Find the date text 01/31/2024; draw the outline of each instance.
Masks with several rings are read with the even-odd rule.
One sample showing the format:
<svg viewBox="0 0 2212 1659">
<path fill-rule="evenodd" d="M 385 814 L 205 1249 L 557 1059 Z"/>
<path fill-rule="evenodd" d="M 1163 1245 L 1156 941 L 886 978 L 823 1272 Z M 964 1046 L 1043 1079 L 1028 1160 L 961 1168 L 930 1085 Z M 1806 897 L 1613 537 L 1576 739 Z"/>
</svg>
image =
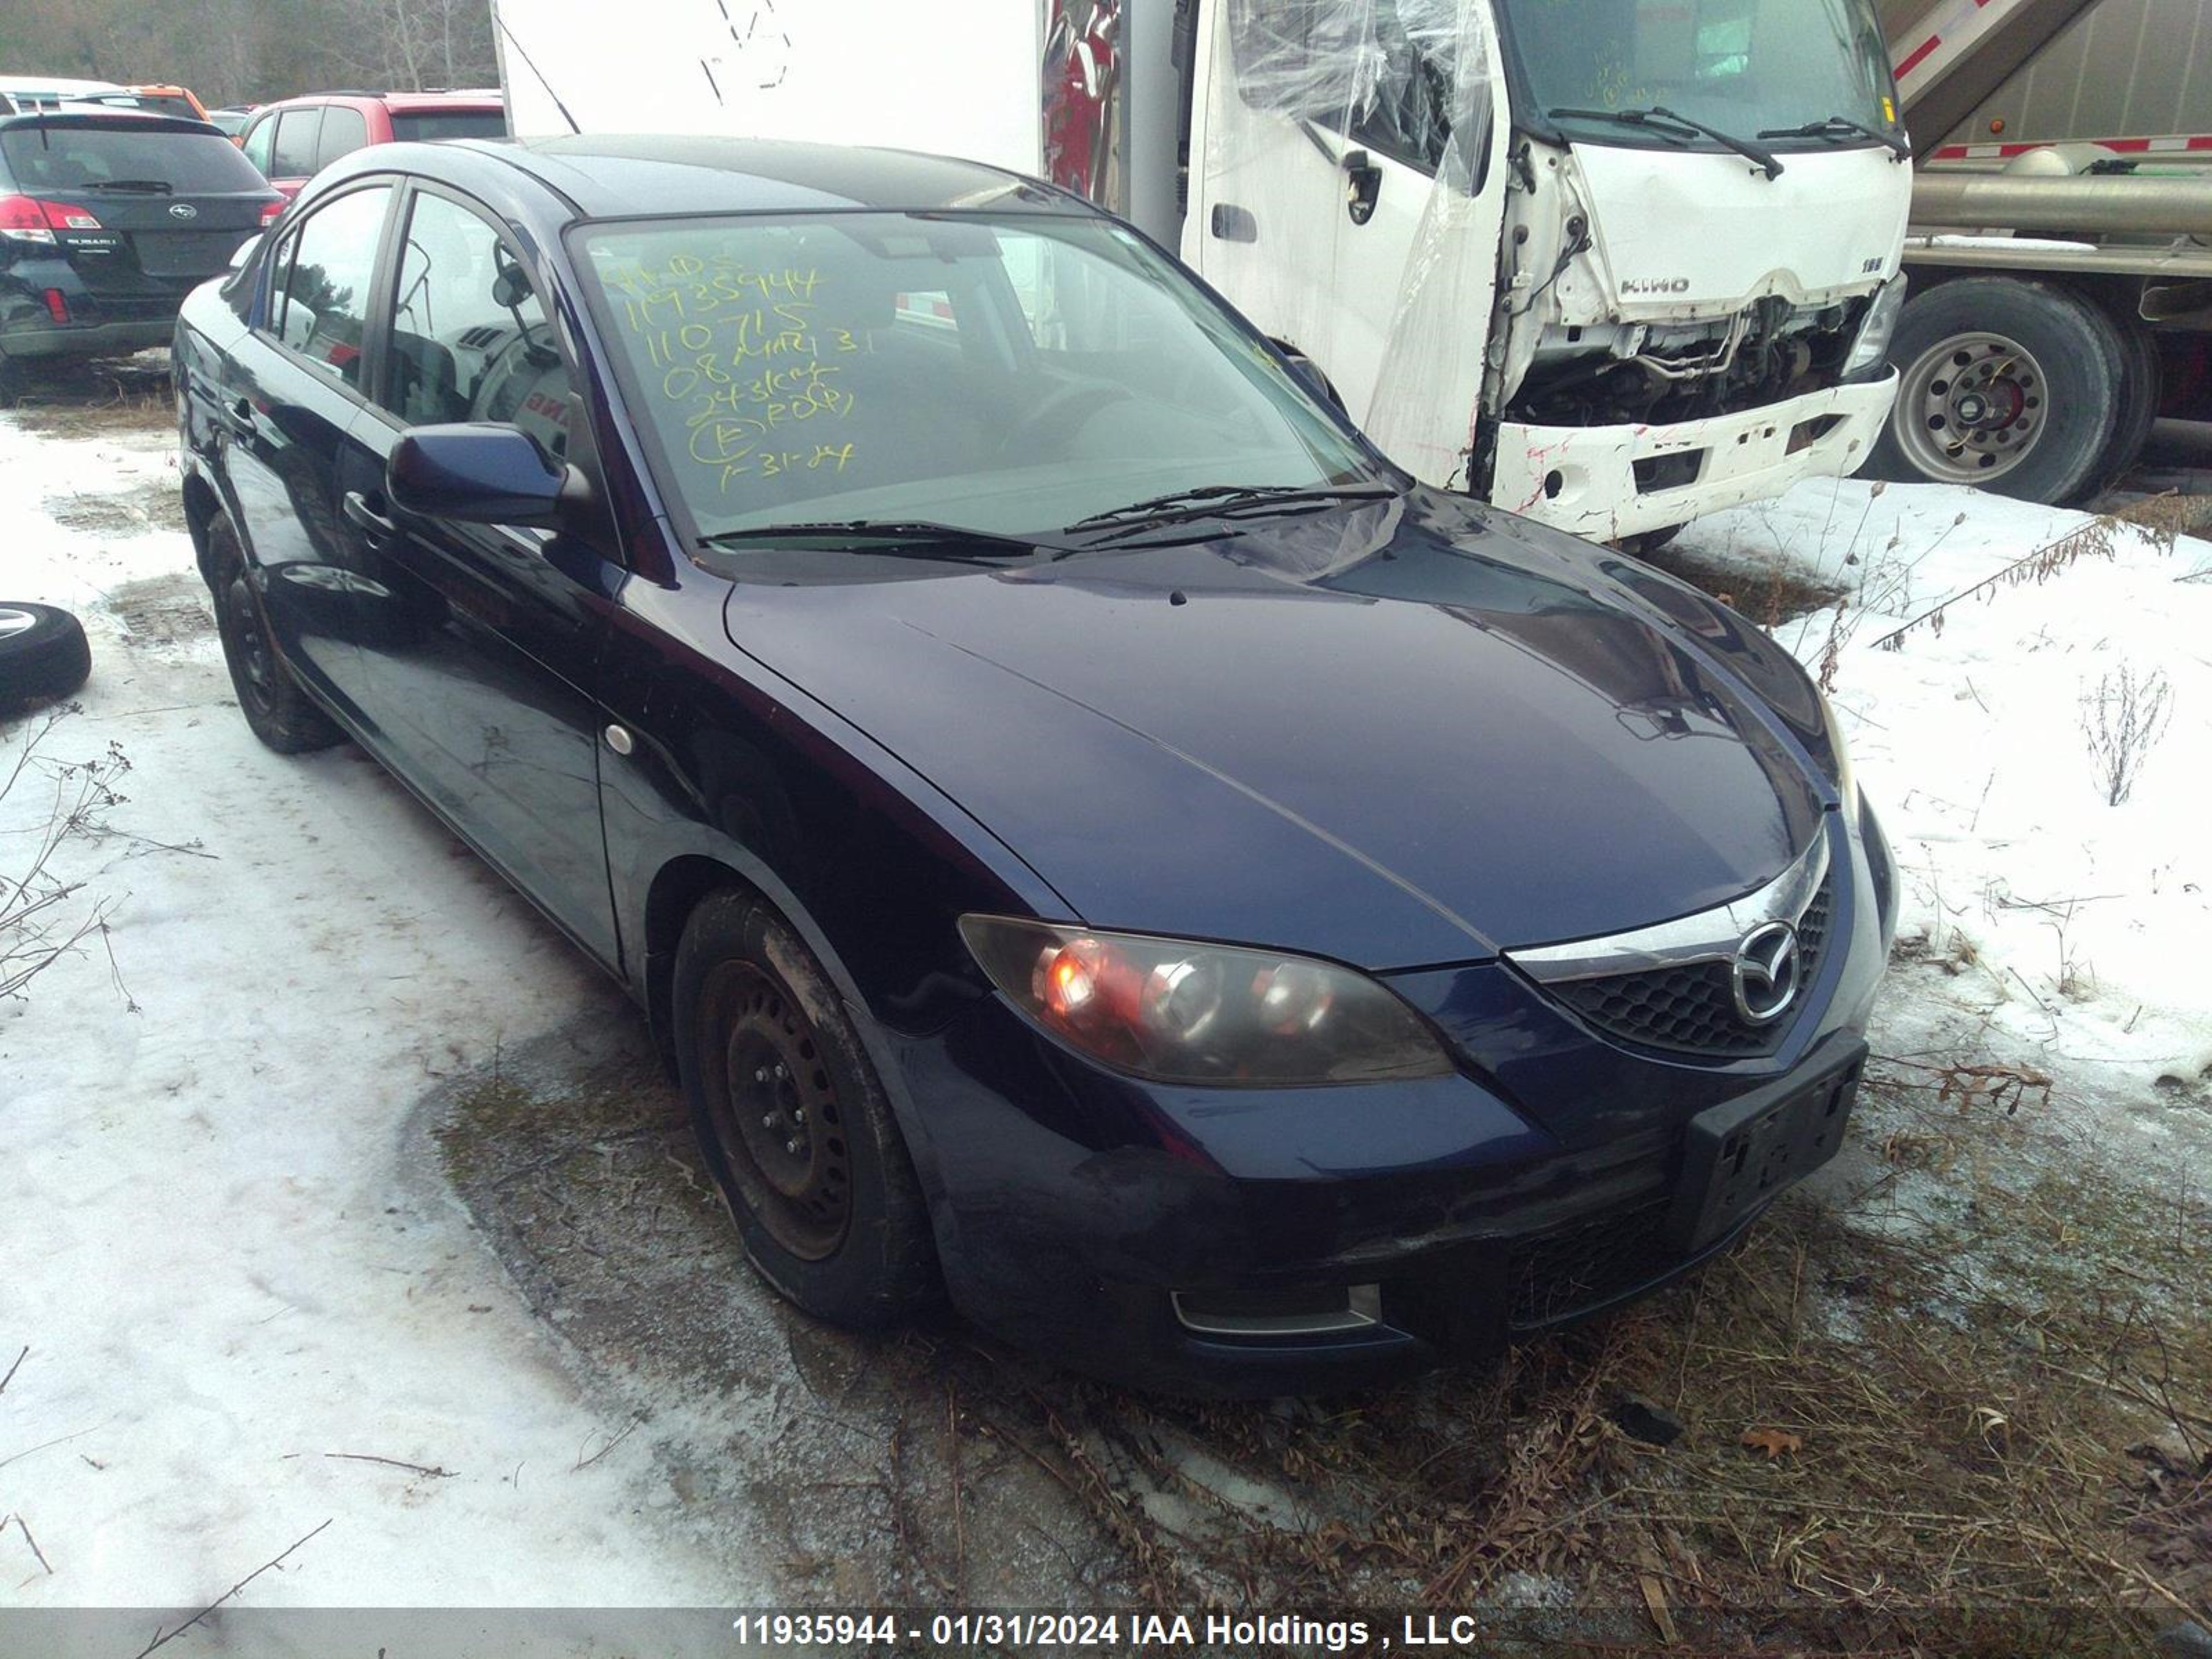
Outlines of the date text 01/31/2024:
<svg viewBox="0 0 2212 1659">
<path fill-rule="evenodd" d="M 1238 1648 L 1303 1645 L 1334 1654 L 1391 1649 L 1466 1648 L 1486 1639 L 1480 1622 L 1468 1615 L 1404 1614 L 1394 1636 L 1382 1620 L 1293 1614 L 1237 1616 L 1219 1613 L 1002 1612 L 937 1612 L 926 1615 L 809 1612 L 746 1613 L 733 1620 L 732 1631 L 741 1642 L 843 1649 L 926 1641 L 933 1646 L 1029 1649 Z"/>
</svg>

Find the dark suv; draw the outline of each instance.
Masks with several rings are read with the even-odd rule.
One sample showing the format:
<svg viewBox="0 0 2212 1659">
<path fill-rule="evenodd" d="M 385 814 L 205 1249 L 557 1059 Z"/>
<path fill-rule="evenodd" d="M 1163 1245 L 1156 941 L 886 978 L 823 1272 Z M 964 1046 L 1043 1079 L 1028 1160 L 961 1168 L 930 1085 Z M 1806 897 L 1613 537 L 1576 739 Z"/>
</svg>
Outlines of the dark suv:
<svg viewBox="0 0 2212 1659">
<path fill-rule="evenodd" d="M 284 202 L 220 131 L 205 122 L 118 111 L 0 115 L 0 404 L 19 392 L 26 360 L 123 354 L 167 343 L 184 296 L 196 285 L 225 269 L 240 246 L 280 212 Z"/>
<path fill-rule="evenodd" d="M 237 140 L 246 155 L 289 200 L 307 179 L 343 155 L 373 144 L 458 138 L 501 138 L 508 131 L 502 95 L 495 90 L 409 93 L 337 92 L 306 95 L 259 106 Z"/>
</svg>

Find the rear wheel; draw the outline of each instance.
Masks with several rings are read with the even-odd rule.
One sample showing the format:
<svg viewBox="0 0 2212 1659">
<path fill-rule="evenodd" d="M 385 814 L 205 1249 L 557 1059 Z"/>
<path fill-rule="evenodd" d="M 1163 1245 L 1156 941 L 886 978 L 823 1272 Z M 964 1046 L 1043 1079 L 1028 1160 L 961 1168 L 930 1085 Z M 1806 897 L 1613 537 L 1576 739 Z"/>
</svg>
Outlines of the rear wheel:
<svg viewBox="0 0 2212 1659">
<path fill-rule="evenodd" d="M 235 534 L 227 520 L 217 517 L 209 528 L 208 567 L 222 649 L 242 713 L 256 737 L 279 753 L 301 753 L 329 747 L 343 736 L 325 714 L 311 702 L 274 646 L 263 607 L 248 579 Z"/>
<path fill-rule="evenodd" d="M 678 1068 L 702 1155 L 729 1206 L 751 1259 L 775 1288 L 811 1315 L 864 1329 L 893 1323 L 933 1300 L 939 1282 L 927 1210 L 901 1133 L 865 1048 L 833 985 L 802 941 L 767 904 L 730 890 L 703 899 L 687 924 L 674 963 L 672 1012 Z"/>
<path fill-rule="evenodd" d="M 2131 319 L 2116 320 L 2115 325 L 2121 349 L 2122 373 L 2119 410 L 2106 449 L 2100 458 L 2093 488 L 2109 488 L 2135 465 L 2154 423 L 2162 392 L 2161 362 L 2157 344 L 2148 328 Z"/>
<path fill-rule="evenodd" d="M 2022 500 L 2062 503 L 2096 487 L 2121 413 L 2124 352 L 2116 327 L 2094 305 L 2064 289 L 2040 283 L 1997 278 L 1969 278 L 1946 283 L 1907 302 L 1891 346 L 1891 359 L 1901 368 L 1895 404 L 1867 469 L 1870 477 L 1967 484 Z"/>
</svg>

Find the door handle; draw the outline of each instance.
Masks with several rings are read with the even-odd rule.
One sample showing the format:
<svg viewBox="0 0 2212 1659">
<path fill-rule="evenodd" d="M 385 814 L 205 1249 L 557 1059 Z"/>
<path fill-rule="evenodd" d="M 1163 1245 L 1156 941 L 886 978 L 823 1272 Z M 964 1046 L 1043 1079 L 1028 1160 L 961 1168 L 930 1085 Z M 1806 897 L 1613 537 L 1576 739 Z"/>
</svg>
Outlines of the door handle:
<svg viewBox="0 0 2212 1659">
<path fill-rule="evenodd" d="M 236 435 L 250 438 L 255 435 L 254 407 L 250 398 L 240 396 L 230 402 L 222 411 L 224 422 Z"/>
<path fill-rule="evenodd" d="M 348 520 L 369 536 L 373 540 L 395 538 L 398 533 L 398 527 L 394 521 L 375 509 L 361 491 L 347 492 L 343 502 L 343 511 Z"/>
<path fill-rule="evenodd" d="M 1346 150 L 1339 162 L 1345 177 L 1347 212 L 1354 225 L 1364 225 L 1371 218 L 1376 204 L 1382 177 L 1382 169 L 1372 162 L 1365 149 Z"/>
</svg>

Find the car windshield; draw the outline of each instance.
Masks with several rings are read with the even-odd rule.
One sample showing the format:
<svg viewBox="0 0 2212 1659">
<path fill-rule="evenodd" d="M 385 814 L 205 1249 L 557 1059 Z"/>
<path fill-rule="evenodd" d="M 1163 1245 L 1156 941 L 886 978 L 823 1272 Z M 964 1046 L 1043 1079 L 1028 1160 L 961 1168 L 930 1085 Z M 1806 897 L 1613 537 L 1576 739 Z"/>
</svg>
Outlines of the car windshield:
<svg viewBox="0 0 2212 1659">
<path fill-rule="evenodd" d="M 778 525 L 901 521 L 1001 535 L 1044 535 L 1137 502 L 1212 486 L 1311 489 L 1378 479 L 1375 465 L 1257 338 L 1139 238 L 1105 221 L 1045 215 L 845 212 L 808 217 L 757 216 L 586 226 L 578 234 L 599 310 L 671 486 L 702 538 Z"/>
<path fill-rule="evenodd" d="M 17 125 L 0 134 L 0 155 L 20 186 L 27 190 L 98 190 L 114 180 L 137 191 L 161 185 L 178 196 L 266 191 L 266 182 L 234 145 L 216 132 L 141 128 L 133 118 L 129 126 L 90 125 L 57 119 L 41 125 Z"/>
<path fill-rule="evenodd" d="M 474 110 L 392 112 L 390 118 L 394 138 L 398 141 L 424 141 L 475 138 L 497 139 L 508 136 L 506 115 L 498 109 Z"/>
<path fill-rule="evenodd" d="M 1506 0 L 1508 33 L 1534 107 L 1585 142 L 1645 144 L 1686 141 L 1693 148 L 1712 148 L 1711 142 L 1676 131 L 1639 131 L 1601 118 L 1556 115 L 1562 109 L 1615 112 L 1663 108 L 1741 138 L 1815 125 L 1837 116 L 1891 133 L 1898 131 L 1887 48 L 1869 0 Z M 1784 139 L 1782 149 L 1821 142 Z"/>
</svg>

